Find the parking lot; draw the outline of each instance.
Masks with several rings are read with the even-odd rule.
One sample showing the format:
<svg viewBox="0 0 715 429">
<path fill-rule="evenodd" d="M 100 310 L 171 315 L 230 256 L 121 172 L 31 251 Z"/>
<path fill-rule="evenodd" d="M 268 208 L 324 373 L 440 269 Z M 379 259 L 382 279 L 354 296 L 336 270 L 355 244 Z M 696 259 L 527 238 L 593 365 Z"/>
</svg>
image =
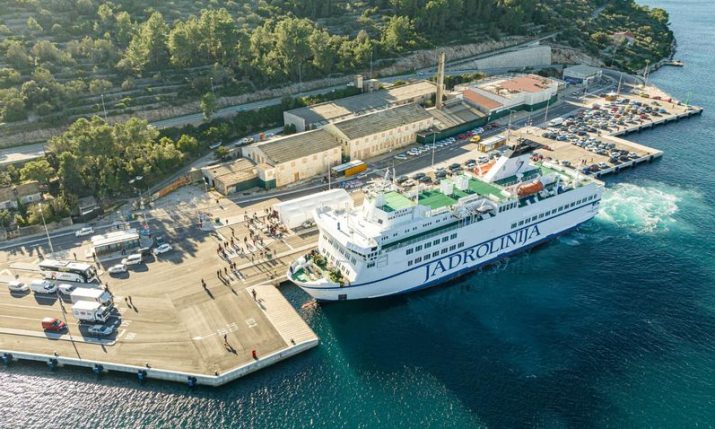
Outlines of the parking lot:
<svg viewBox="0 0 715 429">
<path fill-rule="evenodd" d="M 1 252 L 0 278 L 0 349 L 46 354 L 117 363 L 213 375 L 253 362 L 262 356 L 293 347 L 290 339 L 273 320 L 290 314 L 299 318 L 290 305 L 269 283 L 283 275 L 290 261 L 315 243 L 317 235 L 314 229 L 272 237 L 257 231 L 264 230 L 264 220 L 249 225 L 241 222 L 207 233 L 197 228 L 161 228 L 162 223 L 153 219 L 151 228 L 172 247 L 166 253 L 145 255 L 140 263 L 128 266 L 127 271 L 110 275 L 106 269 L 120 261 L 114 260 L 99 264 L 98 273 L 102 285 L 94 284 L 95 288 L 107 287 L 114 298 L 114 305 L 106 324 L 113 332 L 105 334 L 89 332 L 97 323 L 81 323 L 73 314 L 73 306 L 68 296 L 59 293 L 41 294 L 32 291 L 11 292 L 5 284 L 13 280 L 29 284 L 42 276 L 36 265 L 42 259 L 36 250 Z M 67 327 L 59 332 L 43 329 L 42 320 L 49 317 L 62 321 Z M 216 249 L 232 239 L 241 244 L 220 255 Z M 249 236 L 249 229 L 257 234 L 257 244 L 244 243 L 243 238 Z M 305 331 L 314 337 L 307 325 L 302 322 Z M 86 238 L 76 249 L 86 248 Z"/>
</svg>

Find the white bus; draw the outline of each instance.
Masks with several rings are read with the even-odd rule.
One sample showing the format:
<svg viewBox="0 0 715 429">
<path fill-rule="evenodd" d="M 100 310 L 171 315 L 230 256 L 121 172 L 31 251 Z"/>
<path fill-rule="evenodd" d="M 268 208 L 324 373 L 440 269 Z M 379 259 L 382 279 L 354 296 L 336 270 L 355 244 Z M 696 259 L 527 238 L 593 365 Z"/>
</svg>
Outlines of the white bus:
<svg viewBox="0 0 715 429">
<path fill-rule="evenodd" d="M 46 279 L 63 281 L 67 281 L 79 283 L 88 283 L 95 282 L 97 278 L 96 268 L 91 264 L 70 261 L 48 260 L 44 260 L 38 265 Z"/>
</svg>

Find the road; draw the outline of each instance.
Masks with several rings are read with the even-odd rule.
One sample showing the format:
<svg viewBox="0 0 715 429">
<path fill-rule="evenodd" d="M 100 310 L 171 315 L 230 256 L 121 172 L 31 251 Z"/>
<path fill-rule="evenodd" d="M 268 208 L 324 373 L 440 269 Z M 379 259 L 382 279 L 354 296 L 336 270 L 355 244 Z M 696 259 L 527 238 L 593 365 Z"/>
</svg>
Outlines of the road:
<svg viewBox="0 0 715 429">
<path fill-rule="evenodd" d="M 25 161 L 43 156 L 44 154 L 44 144 L 41 143 L 9 148 L 0 150 L 0 166 L 7 164 L 12 164 Z"/>
</svg>

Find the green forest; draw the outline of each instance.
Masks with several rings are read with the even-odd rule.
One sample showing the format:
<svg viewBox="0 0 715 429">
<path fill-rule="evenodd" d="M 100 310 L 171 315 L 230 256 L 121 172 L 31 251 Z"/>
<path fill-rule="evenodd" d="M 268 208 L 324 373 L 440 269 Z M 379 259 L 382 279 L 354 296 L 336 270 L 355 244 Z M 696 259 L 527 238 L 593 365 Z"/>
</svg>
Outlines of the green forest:
<svg viewBox="0 0 715 429">
<path fill-rule="evenodd" d="M 387 0 L 229 1 L 87 0 L 7 0 L 0 4 L 0 120 L 8 125 L 30 120 L 58 126 L 92 113 L 131 114 L 141 110 L 197 100 L 208 92 L 218 95 L 233 95 L 292 82 L 368 70 L 371 62 L 386 61 L 411 50 L 447 44 L 485 41 L 512 34 L 536 35 L 560 30 L 562 41 L 597 54 L 606 47 L 598 34 L 611 30 L 628 29 L 642 33 L 644 59 L 651 54 L 664 55 L 672 39 L 664 11 L 643 8 L 628 0 Z M 638 58 L 619 61 L 620 66 L 631 68 L 639 66 Z M 594 10 L 605 4 L 609 5 L 596 21 L 590 18 Z"/>
</svg>

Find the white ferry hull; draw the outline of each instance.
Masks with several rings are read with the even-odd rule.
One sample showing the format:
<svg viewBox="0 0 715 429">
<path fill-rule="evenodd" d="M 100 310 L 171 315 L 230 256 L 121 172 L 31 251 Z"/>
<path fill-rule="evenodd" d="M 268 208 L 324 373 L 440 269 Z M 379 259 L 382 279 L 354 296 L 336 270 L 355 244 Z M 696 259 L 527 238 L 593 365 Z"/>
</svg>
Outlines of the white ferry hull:
<svg viewBox="0 0 715 429">
<path fill-rule="evenodd" d="M 503 219 L 496 223 L 478 222 L 456 230 L 458 236 L 453 242 L 465 243 L 463 247 L 442 254 L 425 262 L 418 263 L 408 267 L 406 260 L 391 260 L 388 267 L 373 269 L 373 277 L 360 276 L 351 284 L 342 285 L 325 281 L 321 283 L 295 283 L 318 301 L 339 301 L 383 297 L 411 292 L 440 284 L 503 258 L 526 250 L 539 244 L 545 243 L 572 230 L 583 223 L 593 218 L 598 212 L 600 194 L 597 199 L 554 216 L 541 219 L 530 224 L 503 232 L 504 224 Z M 492 237 L 487 239 L 475 239 L 480 236 Z M 391 274 L 388 270 L 396 270 Z"/>
</svg>

